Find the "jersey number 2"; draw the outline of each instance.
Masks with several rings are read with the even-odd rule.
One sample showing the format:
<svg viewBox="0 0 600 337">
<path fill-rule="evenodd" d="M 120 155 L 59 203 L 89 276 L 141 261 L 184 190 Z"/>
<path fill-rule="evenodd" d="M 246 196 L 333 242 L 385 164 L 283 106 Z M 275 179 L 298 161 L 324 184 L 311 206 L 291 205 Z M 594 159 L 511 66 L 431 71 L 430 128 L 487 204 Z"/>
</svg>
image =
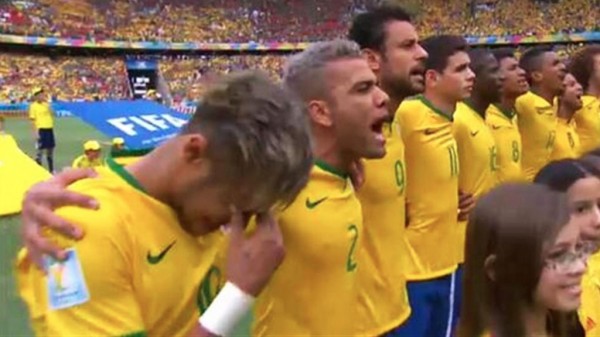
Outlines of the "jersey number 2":
<svg viewBox="0 0 600 337">
<path fill-rule="evenodd" d="M 358 234 L 358 229 L 356 225 L 352 224 L 348 226 L 348 231 L 350 234 L 351 238 L 351 242 L 350 249 L 348 253 L 346 268 L 347 271 L 350 272 L 354 271 L 357 267 L 357 263 L 355 262 L 354 251 L 355 251 L 359 233 Z"/>
</svg>

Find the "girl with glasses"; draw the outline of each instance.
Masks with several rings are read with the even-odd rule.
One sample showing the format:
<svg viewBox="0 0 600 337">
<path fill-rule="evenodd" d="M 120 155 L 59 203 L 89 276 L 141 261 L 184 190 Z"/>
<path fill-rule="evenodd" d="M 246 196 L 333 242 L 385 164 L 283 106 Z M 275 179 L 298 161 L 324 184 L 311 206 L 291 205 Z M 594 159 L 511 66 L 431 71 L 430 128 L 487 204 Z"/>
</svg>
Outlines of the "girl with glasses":
<svg viewBox="0 0 600 337">
<path fill-rule="evenodd" d="M 533 336 L 570 337 L 583 336 L 583 331 L 574 313 L 580 305 L 581 281 L 586 269 L 586 250 L 580 239 L 580 224 L 571 217 L 567 196 L 563 193 L 553 191 L 543 186 L 528 184 L 507 184 L 497 188 L 481 198 L 469 220 L 466 239 L 462 311 L 457 333 L 458 337 L 528 337 Z"/>
</svg>

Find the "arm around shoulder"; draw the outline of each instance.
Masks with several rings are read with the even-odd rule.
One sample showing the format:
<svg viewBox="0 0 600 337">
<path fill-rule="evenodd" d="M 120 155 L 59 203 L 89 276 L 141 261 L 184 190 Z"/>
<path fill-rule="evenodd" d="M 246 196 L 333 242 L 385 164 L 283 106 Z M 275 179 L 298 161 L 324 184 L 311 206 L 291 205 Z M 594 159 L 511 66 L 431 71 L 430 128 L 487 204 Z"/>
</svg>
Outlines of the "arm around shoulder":
<svg viewBox="0 0 600 337">
<path fill-rule="evenodd" d="M 145 335 L 140 306 L 134 294 L 133 256 L 134 244 L 117 206 L 108 202 L 102 202 L 102 206 L 98 211 L 72 207 L 63 208 L 57 212 L 59 216 L 82 227 L 86 234 L 84 239 L 67 245 L 67 259 L 63 261 L 46 260 L 48 275 L 43 282 L 48 295 L 48 302 L 45 319 L 49 335 L 108 335 L 117 336 L 124 335 L 141 336 Z"/>
</svg>

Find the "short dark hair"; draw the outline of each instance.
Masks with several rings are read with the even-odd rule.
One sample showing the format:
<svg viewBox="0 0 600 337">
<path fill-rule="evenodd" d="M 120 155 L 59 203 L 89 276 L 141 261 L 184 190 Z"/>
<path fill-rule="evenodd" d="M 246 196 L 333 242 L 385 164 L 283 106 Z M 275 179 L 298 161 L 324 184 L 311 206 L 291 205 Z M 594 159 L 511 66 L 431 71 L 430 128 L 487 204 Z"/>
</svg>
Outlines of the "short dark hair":
<svg viewBox="0 0 600 337">
<path fill-rule="evenodd" d="M 545 53 L 551 52 L 553 51 L 551 47 L 543 46 L 538 46 L 529 49 L 524 52 L 519 61 L 519 66 L 524 69 L 526 73 L 527 80 L 531 85 L 531 73 L 540 69 L 541 65 L 542 57 Z"/>
<path fill-rule="evenodd" d="M 504 59 L 507 58 L 516 58 L 515 54 L 515 50 L 512 48 L 498 48 L 491 50 L 492 54 L 499 63 Z"/>
<path fill-rule="evenodd" d="M 600 45 L 593 45 L 587 46 L 577 51 L 572 57 L 569 66 L 569 71 L 583 87 L 584 91 L 587 91 L 589 86 L 589 81 L 594 70 L 594 58 L 598 55 L 600 55 Z"/>
<path fill-rule="evenodd" d="M 456 53 L 461 51 L 466 52 L 468 51 L 468 43 L 462 36 L 454 35 L 440 35 L 425 39 L 422 43 L 422 46 L 429 55 L 425 63 L 425 70 L 434 70 L 441 73 L 446 67 L 448 63 L 448 59 Z"/>
<path fill-rule="evenodd" d="M 410 14 L 402 8 L 397 6 L 384 5 L 369 10 L 356 16 L 353 21 L 350 28 L 348 37 L 359 45 L 361 49 L 372 49 L 381 53 L 384 49 L 386 38 L 386 25 L 393 21 L 398 21 L 411 22 Z"/>
</svg>

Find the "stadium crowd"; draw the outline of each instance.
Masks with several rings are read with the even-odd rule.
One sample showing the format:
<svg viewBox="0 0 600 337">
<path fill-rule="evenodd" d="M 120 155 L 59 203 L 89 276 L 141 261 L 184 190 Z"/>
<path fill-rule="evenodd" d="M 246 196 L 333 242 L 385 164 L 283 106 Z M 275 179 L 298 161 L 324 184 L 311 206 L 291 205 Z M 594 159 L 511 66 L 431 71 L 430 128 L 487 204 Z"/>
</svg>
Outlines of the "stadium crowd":
<svg viewBox="0 0 600 337">
<path fill-rule="evenodd" d="M 129 94 L 125 67 L 123 62 L 119 59 L 108 58 L 62 57 L 54 58 L 38 56 L 6 54 L 0 53 L 0 102 L 7 103 L 17 103 L 29 100 L 33 89 L 37 87 L 43 87 L 47 88 L 53 100 L 71 101 L 76 100 L 98 100 L 127 98 Z"/>
<path fill-rule="evenodd" d="M 97 40 L 154 41 L 184 42 L 189 41 L 214 42 L 301 42 L 323 40 L 343 35 L 351 16 L 378 1 L 372 0 L 294 0 L 283 2 L 271 0 L 205 0 L 200 2 L 188 0 L 166 1 L 158 0 L 112 1 L 88 0 L 36 0 L 32 1 L 8 1 L 0 5 L 0 32 L 22 35 L 93 39 Z M 600 11 L 594 1 L 576 0 L 562 0 L 546 3 L 517 0 L 489 1 L 439 0 L 412 0 L 401 2 L 411 8 L 417 15 L 416 25 L 423 36 L 442 32 L 475 35 L 508 35 L 512 34 L 531 35 L 597 30 L 600 20 Z"/>
<path fill-rule="evenodd" d="M 110 57 L 105 58 L 95 57 L 67 57 L 51 58 L 43 56 L 19 55 L 0 53 L 0 103 L 17 103 L 29 101 L 32 90 L 37 87 L 45 87 L 53 100 L 69 101 L 86 100 L 126 99 L 131 97 L 128 87 L 125 66 L 122 58 Z M 279 79 L 286 55 L 276 54 L 263 54 L 261 55 L 237 55 L 233 56 L 213 55 L 169 57 L 165 55 L 159 62 L 159 68 L 167 83 L 174 103 L 196 101 L 201 98 L 205 87 L 220 75 L 243 69 L 261 69 L 268 72 L 273 79 Z M 560 55 L 565 58 L 581 47 L 580 43 L 555 47 Z"/>
<path fill-rule="evenodd" d="M 8 25 L 8 30 L 51 31 L 57 36 L 178 41 L 255 41 L 307 41 L 325 39 L 290 58 L 277 54 L 127 56 L 48 57 L 5 53 L 0 58 L 1 99 L 28 101 L 38 164 L 54 171 L 54 110 L 47 100 L 93 100 L 129 98 L 128 77 L 134 89 L 159 81 L 143 97 L 162 100 L 163 78 L 176 102 L 202 100 L 188 120 L 140 108 L 140 115 L 98 116 L 122 131 L 123 135 L 158 138 L 158 132 L 179 128 L 178 134 L 147 152 L 113 140 L 119 149 L 103 160 L 99 141 L 84 142 L 84 153 L 73 162 L 75 168 L 95 168 L 96 177 L 69 185 L 81 171 L 63 172 L 33 188 L 24 199 L 22 216 L 24 248 L 18 252 L 15 267 L 19 296 L 27 306 L 35 335 L 231 336 L 237 328 L 252 329 L 252 336 L 317 335 L 411 337 L 564 337 L 597 337 L 600 333 L 600 45 L 578 45 L 507 48 L 469 48 L 465 35 L 537 34 L 597 30 L 598 2 L 576 0 L 537 4 L 527 1 L 491 1 L 429 0 L 406 1 L 418 18 L 416 28 L 403 8 L 382 6 L 353 16 L 370 4 L 356 1 L 276 0 L 205 1 L 201 8 L 191 0 L 164 3 L 159 0 L 108 1 L 43 0 L 23 3 L 31 10 L 13 14 L 24 24 Z M 153 67 L 156 59 L 161 74 L 156 81 L 145 76 Z M 124 154 L 139 156 L 131 166 L 117 162 Z M 271 78 L 255 73 L 239 73 L 243 68 L 265 69 Z M 241 318 L 252 311 L 252 327 Z M 219 74 L 238 73 L 217 82 Z M 350 28 L 340 29 L 352 16 Z M 347 39 L 326 40 L 343 34 Z"/>
<path fill-rule="evenodd" d="M 267 0 L 214 0 L 198 2 L 183 0 L 165 2 L 160 0 L 112 1 L 74 0 L 44 0 L 34 2 L 30 1 L 6 2 L 0 6 L 0 32 L 22 35 L 43 36 L 105 40 L 186 42 L 191 41 L 214 42 L 301 42 L 323 40 L 343 35 L 350 17 L 377 1 L 371 0 L 297 0 L 282 2 Z M 414 0 L 406 2 L 417 15 L 417 27 L 424 36 L 442 32 L 475 35 L 508 35 L 513 34 L 532 35 L 597 30 L 600 14 L 593 2 L 581 0 L 562 0 L 547 4 L 517 0 L 489 1 L 476 1 L 474 6 L 463 0 Z"/>
<path fill-rule="evenodd" d="M 365 9 L 377 1 L 371 0 L 295 0 L 284 3 L 271 0 L 208 0 L 200 2 L 188 0 L 167 1 L 159 0 L 113 1 L 38 0 L 34 1 L 8 1 L 0 4 L 0 32 L 23 35 L 83 38 L 99 40 L 154 41 L 181 42 L 185 41 L 224 42 L 270 41 L 301 42 L 321 40 L 342 36 L 352 15 Z M 600 11 L 594 2 L 582 0 L 562 0 L 546 4 L 515 0 L 470 2 L 461 0 L 426 0 L 407 0 L 402 3 L 417 14 L 416 24 L 423 37 L 443 33 L 478 35 L 507 35 L 511 34 L 534 35 L 551 33 L 599 30 Z M 0 103 L 28 101 L 32 88 L 43 86 L 48 88 L 51 98 L 55 100 L 98 100 L 130 98 L 125 67 L 121 59 L 101 57 L 64 57 L 54 58 L 0 53 Z M 160 69 L 169 86 L 174 102 L 196 101 L 202 96 L 203 88 L 214 79 L 215 75 L 248 68 L 258 68 L 268 71 L 272 77 L 279 78 L 284 57 L 275 53 L 262 55 L 165 57 L 160 61 Z M 566 57 L 581 45 L 557 46 L 560 55 Z"/>
</svg>

